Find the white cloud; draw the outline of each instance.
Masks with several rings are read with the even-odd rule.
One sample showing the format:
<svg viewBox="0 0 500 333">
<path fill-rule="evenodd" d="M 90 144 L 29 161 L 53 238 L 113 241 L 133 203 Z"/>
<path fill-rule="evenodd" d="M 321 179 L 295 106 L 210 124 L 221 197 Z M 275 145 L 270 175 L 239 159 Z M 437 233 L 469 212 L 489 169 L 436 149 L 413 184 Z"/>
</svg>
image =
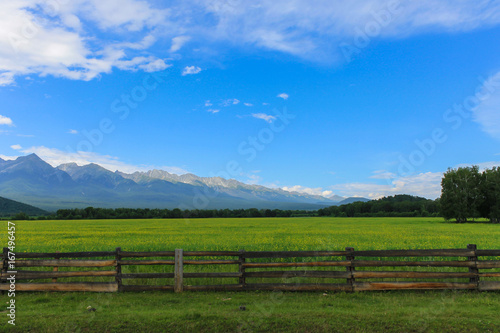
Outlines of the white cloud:
<svg viewBox="0 0 500 333">
<path fill-rule="evenodd" d="M 156 67 L 158 71 L 166 66 L 162 59 L 140 52 L 152 46 L 156 39 L 150 34 L 156 26 L 163 23 L 168 11 L 152 8 L 147 2 L 135 0 L 111 1 L 87 0 L 62 1 L 24 0 L 20 1 L 0 1 L 0 85 L 13 84 L 16 76 L 35 74 L 42 76 L 48 75 L 77 80 L 90 80 L 104 73 L 110 73 L 114 67 L 124 70 L 151 70 Z M 132 40 L 138 36 L 140 41 L 123 43 L 116 42 L 120 35 Z"/>
<path fill-rule="evenodd" d="M 196 42 L 198 50 L 216 50 L 223 43 L 234 47 L 240 47 L 272 50 L 314 60 L 330 62 L 338 61 L 343 58 L 339 46 L 343 42 L 352 42 L 368 24 L 376 24 L 391 2 L 386 0 L 363 0 L 355 1 L 329 0 L 276 0 L 272 1 L 210 0 L 159 1 L 133 0 L 79 0 L 65 1 L 27 0 L 0 1 L 0 86 L 14 84 L 17 76 L 52 76 L 78 80 L 92 80 L 117 68 L 123 70 L 159 70 L 168 66 L 162 56 L 165 52 L 162 47 L 154 48 L 156 41 L 171 40 L 170 52 L 179 52 L 188 41 Z M 500 21 L 500 2 L 481 0 L 422 0 L 418 1 L 399 1 L 399 5 L 387 24 L 383 22 L 375 38 L 403 38 L 424 32 L 459 32 L 498 25 Z"/>
<path fill-rule="evenodd" d="M 282 93 L 277 96 L 277 97 L 281 98 L 285 100 L 287 100 L 289 97 L 289 95 L 285 93 Z"/>
<path fill-rule="evenodd" d="M 209 107 L 213 105 L 210 101 L 211 100 L 207 100 L 205 103 L 205 107 Z"/>
<path fill-rule="evenodd" d="M 220 110 L 218 109 L 211 109 L 207 110 L 207 111 L 214 114 L 220 112 Z"/>
<path fill-rule="evenodd" d="M 260 176 L 256 174 L 251 174 L 247 175 L 248 179 L 244 182 L 247 184 L 251 185 L 255 185 L 259 184 L 262 180 L 263 178 Z"/>
<path fill-rule="evenodd" d="M 193 66 L 186 66 L 183 71 L 182 74 L 184 76 L 188 75 L 192 75 L 200 73 L 203 70 L 199 67 Z"/>
<path fill-rule="evenodd" d="M 480 98 L 480 103 L 473 109 L 474 119 L 477 122 L 481 125 L 483 130 L 491 136 L 500 140 L 500 71 L 487 80 L 483 85 L 480 94 L 475 96 Z"/>
<path fill-rule="evenodd" d="M 14 160 L 18 158 L 20 156 L 9 156 L 1 154 L 0 153 L 0 158 L 4 160 Z"/>
<path fill-rule="evenodd" d="M 221 105 L 225 107 L 227 107 L 232 105 L 236 105 L 240 103 L 241 102 L 237 99 L 233 98 L 234 99 L 229 99 L 222 101 Z"/>
<path fill-rule="evenodd" d="M 179 37 L 174 37 L 172 40 L 172 44 L 170 50 L 171 53 L 173 53 L 178 51 L 192 38 L 188 36 L 177 36 Z"/>
<path fill-rule="evenodd" d="M 77 130 L 71 129 L 66 133 L 70 134 L 74 134 L 74 135 L 79 133 Z"/>
<path fill-rule="evenodd" d="M 94 163 L 99 165 L 113 172 L 117 170 L 127 173 L 132 173 L 136 171 L 147 171 L 155 169 L 159 169 L 178 174 L 184 174 L 189 172 L 179 167 L 165 166 L 143 165 L 133 165 L 125 163 L 119 160 L 119 158 L 108 155 L 102 155 L 92 152 L 66 152 L 53 148 L 49 148 L 42 146 L 37 146 L 21 150 L 22 153 L 28 154 L 35 153 L 42 159 L 54 167 L 61 165 L 59 164 L 71 163 L 73 162 L 79 165 L 84 165 Z M 14 159 L 18 157 L 10 157 L 10 159 Z"/>
<path fill-rule="evenodd" d="M 490 169 L 494 167 L 500 167 L 500 161 L 493 161 L 489 162 L 485 162 L 474 164 L 475 165 L 479 167 L 480 171 L 484 171 L 486 169 Z M 457 168 L 460 167 L 469 167 L 472 165 L 468 164 L 461 164 L 456 166 Z"/>
<path fill-rule="evenodd" d="M 22 148 L 22 146 L 18 144 L 14 145 L 11 145 L 10 147 L 15 150 L 21 150 Z"/>
<path fill-rule="evenodd" d="M 275 120 L 276 120 L 276 117 L 271 115 L 269 115 L 262 113 L 258 113 L 256 114 L 252 114 L 252 117 L 259 119 L 265 120 L 266 122 L 271 123 Z"/>
<path fill-rule="evenodd" d="M 330 190 L 325 190 L 321 187 L 317 188 L 310 188 L 298 185 L 294 185 L 296 186 L 286 187 L 287 186 L 281 188 L 284 190 L 290 192 L 294 192 L 303 193 L 311 195 L 316 195 L 320 196 L 327 197 L 331 196 L 334 192 Z"/>
<path fill-rule="evenodd" d="M 14 126 L 12 125 L 14 125 L 12 119 L 8 117 L 0 115 L 0 125 Z"/>
<path fill-rule="evenodd" d="M 407 194 L 425 197 L 434 199 L 440 196 L 441 190 L 441 185 L 440 185 L 443 173 L 439 172 L 428 172 L 415 175 L 391 180 L 388 184 L 353 183 L 336 185 L 329 187 L 333 190 L 343 196 L 349 196 L 364 197 L 372 199 L 376 199 L 385 196 L 400 194 Z"/>
<path fill-rule="evenodd" d="M 373 175 L 369 178 L 376 179 L 393 179 L 397 177 L 397 175 L 391 172 L 384 170 L 376 170 L 378 171 L 374 171 Z"/>
<path fill-rule="evenodd" d="M 208 1 L 188 1 L 185 5 L 203 4 L 206 11 L 212 12 L 215 23 L 207 29 L 203 31 L 207 39 L 230 41 L 235 44 L 248 44 L 267 49 L 279 51 L 307 58 L 321 58 L 326 61 L 336 60 L 336 56 L 340 58 L 339 45 L 343 40 L 352 41 L 359 34 L 359 30 L 364 30 L 368 23 L 375 24 L 383 17 L 380 13 L 388 10 L 390 4 L 397 4 L 387 23 L 378 24 L 380 29 L 376 38 L 386 38 L 403 37 L 429 31 L 446 32 L 464 31 L 496 25 L 500 22 L 500 5 L 499 1 L 453 0 L 388 1 L 384 0 L 365 0 L 353 1 L 331 0 L 279 0 L 267 1 L 263 0 L 247 1 L 208 0 Z"/>
<path fill-rule="evenodd" d="M 248 107 L 252 107 L 254 105 L 251 103 L 244 103 L 244 105 Z"/>
</svg>

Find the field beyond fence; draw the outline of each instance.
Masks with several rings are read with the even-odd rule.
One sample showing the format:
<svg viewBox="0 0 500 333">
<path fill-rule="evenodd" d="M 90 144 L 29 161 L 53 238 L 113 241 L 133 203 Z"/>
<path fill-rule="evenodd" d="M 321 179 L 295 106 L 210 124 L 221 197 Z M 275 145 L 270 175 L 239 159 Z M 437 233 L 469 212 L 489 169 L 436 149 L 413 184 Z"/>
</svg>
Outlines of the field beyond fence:
<svg viewBox="0 0 500 333">
<path fill-rule="evenodd" d="M 0 290 L 9 290 L 15 276 L 15 291 L 80 291 L 107 292 L 130 291 L 170 291 L 181 292 L 185 290 L 202 291 L 286 290 L 291 291 L 350 291 L 460 289 L 485 291 L 500 290 L 500 250 L 478 250 L 476 245 L 471 244 L 463 249 L 391 250 L 358 251 L 349 247 L 341 251 L 183 251 L 127 252 L 118 248 L 114 251 L 104 252 L 28 253 L 12 253 L 5 247 L 2 254 L 2 268 Z M 199 281 L 218 282 L 213 284 L 200 284 Z M 150 267 L 146 272 L 141 272 L 140 267 Z"/>
</svg>

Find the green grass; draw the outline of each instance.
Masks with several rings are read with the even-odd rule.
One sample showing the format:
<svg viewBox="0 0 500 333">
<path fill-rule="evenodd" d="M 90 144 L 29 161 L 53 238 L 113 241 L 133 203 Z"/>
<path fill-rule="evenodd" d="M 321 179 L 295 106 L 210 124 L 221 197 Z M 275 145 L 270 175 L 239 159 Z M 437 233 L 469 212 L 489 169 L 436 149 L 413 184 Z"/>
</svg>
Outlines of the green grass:
<svg viewBox="0 0 500 333">
<path fill-rule="evenodd" d="M 339 293 L 271 293 L 267 292 L 213 293 L 133 293 L 111 294 L 73 293 L 43 293 L 19 294 L 16 299 L 18 306 L 15 328 L 7 324 L 5 317 L 0 323 L 0 332 L 214 332 L 498 332 L 500 328 L 500 296 L 496 293 L 456 292 L 446 291 L 442 292 L 392 292 L 353 294 Z M 91 313 L 85 309 L 90 305 L 97 310 Z M 246 307 L 246 311 L 239 310 L 242 305 Z"/>
<path fill-rule="evenodd" d="M 498 248 L 500 244 L 500 225 L 480 223 L 476 224 L 458 224 L 445 222 L 440 218 L 305 218 L 259 218 L 237 219 L 194 219 L 190 220 L 178 219 L 154 220 L 84 220 L 62 221 L 16 221 L 16 240 L 17 250 L 21 252 L 86 251 L 111 251 L 118 247 L 125 251 L 141 251 L 172 250 L 176 248 L 187 250 L 316 250 L 320 249 L 341 250 L 350 245 L 358 250 L 385 249 L 465 248 L 469 243 L 475 243 L 480 248 Z M 0 243 L 7 244 L 7 233 L 2 231 Z M 7 221 L 1 221 L 3 230 L 7 231 Z"/>
<path fill-rule="evenodd" d="M 0 331 L 31 332 L 293 332 L 495 332 L 500 330 L 500 294 L 496 292 L 485 293 L 469 292 L 401 292 L 367 293 L 293 293 L 251 292 L 229 293 L 225 292 L 173 294 L 169 292 L 96 294 L 92 293 L 16 293 L 17 323 L 15 329 L 7 324 L 7 316 L 0 323 Z M 480 248 L 500 248 L 500 225 L 447 223 L 438 218 L 263 218 L 259 219 L 141 220 L 47 221 L 16 221 L 16 251 L 43 252 L 66 251 L 111 251 L 120 246 L 124 251 L 152 251 L 176 249 L 197 250 L 342 250 L 349 245 L 358 250 L 393 249 L 465 248 L 468 243 L 475 243 Z M 159 267 L 141 267 L 129 266 L 125 271 L 159 271 Z M 214 271 L 212 267 L 197 267 L 188 269 Z M 97 308 L 96 313 L 85 310 L 88 305 Z M 4 232 L 0 241 L 4 244 L 8 240 Z M 246 305 L 246 311 L 239 310 L 240 305 Z M 163 271 L 170 271 L 171 267 L 162 267 Z M 165 283 L 160 279 L 152 283 Z M 4 294 L 2 300 L 9 300 Z"/>
</svg>

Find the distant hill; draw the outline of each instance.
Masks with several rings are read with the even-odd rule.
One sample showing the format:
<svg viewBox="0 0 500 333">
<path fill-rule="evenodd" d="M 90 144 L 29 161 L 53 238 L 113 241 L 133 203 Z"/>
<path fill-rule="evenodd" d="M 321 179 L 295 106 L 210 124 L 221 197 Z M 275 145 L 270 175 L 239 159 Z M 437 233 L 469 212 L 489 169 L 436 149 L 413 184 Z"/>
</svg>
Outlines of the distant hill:
<svg viewBox="0 0 500 333">
<path fill-rule="evenodd" d="M 356 200 L 346 204 L 340 203 L 334 206 L 318 210 L 318 216 L 324 216 L 347 217 L 416 217 L 439 216 L 439 205 L 437 201 L 409 195 L 397 195 L 374 200 Z M 359 198 L 350 198 L 344 201 L 349 201 L 349 199 L 361 199 Z"/>
<path fill-rule="evenodd" d="M 16 201 L 0 197 L 0 216 L 5 217 L 14 215 L 20 213 L 24 213 L 30 216 L 35 216 L 46 215 L 49 213 L 34 206 L 29 205 Z"/>
</svg>

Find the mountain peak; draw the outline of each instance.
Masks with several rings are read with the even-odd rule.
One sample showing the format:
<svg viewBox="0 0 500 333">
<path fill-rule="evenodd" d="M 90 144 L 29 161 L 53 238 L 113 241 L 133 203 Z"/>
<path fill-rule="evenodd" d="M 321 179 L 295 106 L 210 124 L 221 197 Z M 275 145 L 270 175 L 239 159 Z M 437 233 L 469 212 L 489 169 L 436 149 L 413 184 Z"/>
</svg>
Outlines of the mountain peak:
<svg viewBox="0 0 500 333">
<path fill-rule="evenodd" d="M 43 161 L 39 156 L 34 153 L 31 153 L 31 154 L 25 156 L 21 156 L 17 158 L 19 159 L 33 161 Z"/>
</svg>

